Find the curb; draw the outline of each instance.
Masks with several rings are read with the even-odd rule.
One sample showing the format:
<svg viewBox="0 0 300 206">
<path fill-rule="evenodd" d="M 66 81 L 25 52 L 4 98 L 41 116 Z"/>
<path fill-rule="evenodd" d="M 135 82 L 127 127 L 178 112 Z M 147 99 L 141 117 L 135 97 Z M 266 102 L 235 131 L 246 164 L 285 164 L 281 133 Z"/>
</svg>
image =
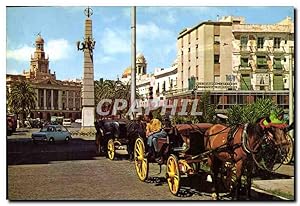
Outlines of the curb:
<svg viewBox="0 0 300 206">
<path fill-rule="evenodd" d="M 252 189 L 257 192 L 264 193 L 268 195 L 271 195 L 279 198 L 283 200 L 290 200 L 292 199 L 288 199 L 284 197 L 271 193 L 261 189 L 256 188 L 252 186 L 251 189 Z"/>
</svg>

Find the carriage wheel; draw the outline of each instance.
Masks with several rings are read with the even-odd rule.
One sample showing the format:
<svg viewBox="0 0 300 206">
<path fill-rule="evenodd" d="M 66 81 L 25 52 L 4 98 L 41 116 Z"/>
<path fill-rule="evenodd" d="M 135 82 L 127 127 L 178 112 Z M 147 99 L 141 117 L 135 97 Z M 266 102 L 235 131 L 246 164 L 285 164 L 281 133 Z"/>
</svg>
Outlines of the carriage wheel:
<svg viewBox="0 0 300 206">
<path fill-rule="evenodd" d="M 294 153 L 294 143 L 292 137 L 288 134 L 286 135 L 287 141 L 287 145 L 284 146 L 284 147 L 286 151 L 284 159 L 282 163 L 284 164 L 288 164 L 292 161 Z"/>
<path fill-rule="evenodd" d="M 167 172 L 166 177 L 167 175 L 167 181 L 169 188 L 170 192 L 174 195 L 177 195 L 180 189 L 180 174 L 178 164 L 178 159 L 175 155 L 171 154 L 168 159 L 167 162 Z"/>
<path fill-rule="evenodd" d="M 135 168 L 138 176 L 141 181 L 145 181 L 148 177 L 149 167 L 148 159 L 144 157 L 145 151 L 145 147 L 142 137 L 141 139 L 140 137 L 136 139 L 134 147 L 134 156 Z"/>
<path fill-rule="evenodd" d="M 115 156 L 115 152 L 114 143 L 113 139 L 109 139 L 108 143 L 107 144 L 107 153 L 108 157 L 110 160 L 114 160 Z"/>
</svg>

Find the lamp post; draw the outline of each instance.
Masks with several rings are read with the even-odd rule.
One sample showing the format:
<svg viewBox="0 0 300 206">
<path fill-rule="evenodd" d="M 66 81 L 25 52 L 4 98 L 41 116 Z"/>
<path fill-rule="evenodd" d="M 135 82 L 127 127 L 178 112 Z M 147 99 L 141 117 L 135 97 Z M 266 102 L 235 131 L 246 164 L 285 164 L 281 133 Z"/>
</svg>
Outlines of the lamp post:
<svg viewBox="0 0 300 206">
<path fill-rule="evenodd" d="M 294 53 L 293 46 L 290 46 L 290 53 L 289 70 L 289 124 L 291 124 L 294 120 L 294 102 L 293 95 L 294 91 L 293 82 L 294 81 L 293 74 L 293 57 Z M 290 131 L 290 134 L 293 138 L 293 131 Z"/>
<path fill-rule="evenodd" d="M 136 8 L 134 5 L 131 9 L 131 32 L 132 30 L 131 39 L 132 37 L 131 42 L 131 100 L 130 98 L 131 104 L 134 104 L 136 99 Z M 134 119 L 135 115 L 133 112 L 133 117 Z"/>
</svg>

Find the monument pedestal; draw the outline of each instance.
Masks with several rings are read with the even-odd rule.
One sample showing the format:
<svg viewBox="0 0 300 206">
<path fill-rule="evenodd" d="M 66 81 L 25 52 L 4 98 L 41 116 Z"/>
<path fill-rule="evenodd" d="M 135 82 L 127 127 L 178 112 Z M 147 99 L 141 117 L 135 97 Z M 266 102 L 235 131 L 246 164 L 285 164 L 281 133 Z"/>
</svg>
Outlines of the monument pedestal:
<svg viewBox="0 0 300 206">
<path fill-rule="evenodd" d="M 83 107 L 82 110 L 82 124 L 80 132 L 88 133 L 92 132 L 96 132 L 95 125 L 94 126 L 95 116 L 95 112 L 94 107 Z"/>
</svg>

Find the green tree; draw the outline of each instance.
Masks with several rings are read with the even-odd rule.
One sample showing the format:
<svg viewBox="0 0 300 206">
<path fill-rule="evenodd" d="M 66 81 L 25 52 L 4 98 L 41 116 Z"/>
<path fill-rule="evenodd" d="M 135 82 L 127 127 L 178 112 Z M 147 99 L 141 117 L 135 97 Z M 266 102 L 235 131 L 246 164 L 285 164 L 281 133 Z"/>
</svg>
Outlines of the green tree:
<svg viewBox="0 0 300 206">
<path fill-rule="evenodd" d="M 206 122 L 213 123 L 214 121 L 214 117 L 216 114 L 216 110 L 217 106 L 216 105 L 211 103 L 210 98 L 210 92 L 204 92 L 200 99 L 200 101 L 198 105 L 198 111 L 199 111 L 203 112 L 202 116 L 197 116 L 198 121 L 201 122 Z"/>
<path fill-rule="evenodd" d="M 32 86 L 26 81 L 22 81 L 12 85 L 10 93 L 7 93 L 7 101 L 8 107 L 10 112 L 18 115 L 21 114 L 21 121 L 25 121 L 23 120 L 30 114 L 31 110 L 35 108 L 36 95 L 34 90 Z"/>
</svg>

